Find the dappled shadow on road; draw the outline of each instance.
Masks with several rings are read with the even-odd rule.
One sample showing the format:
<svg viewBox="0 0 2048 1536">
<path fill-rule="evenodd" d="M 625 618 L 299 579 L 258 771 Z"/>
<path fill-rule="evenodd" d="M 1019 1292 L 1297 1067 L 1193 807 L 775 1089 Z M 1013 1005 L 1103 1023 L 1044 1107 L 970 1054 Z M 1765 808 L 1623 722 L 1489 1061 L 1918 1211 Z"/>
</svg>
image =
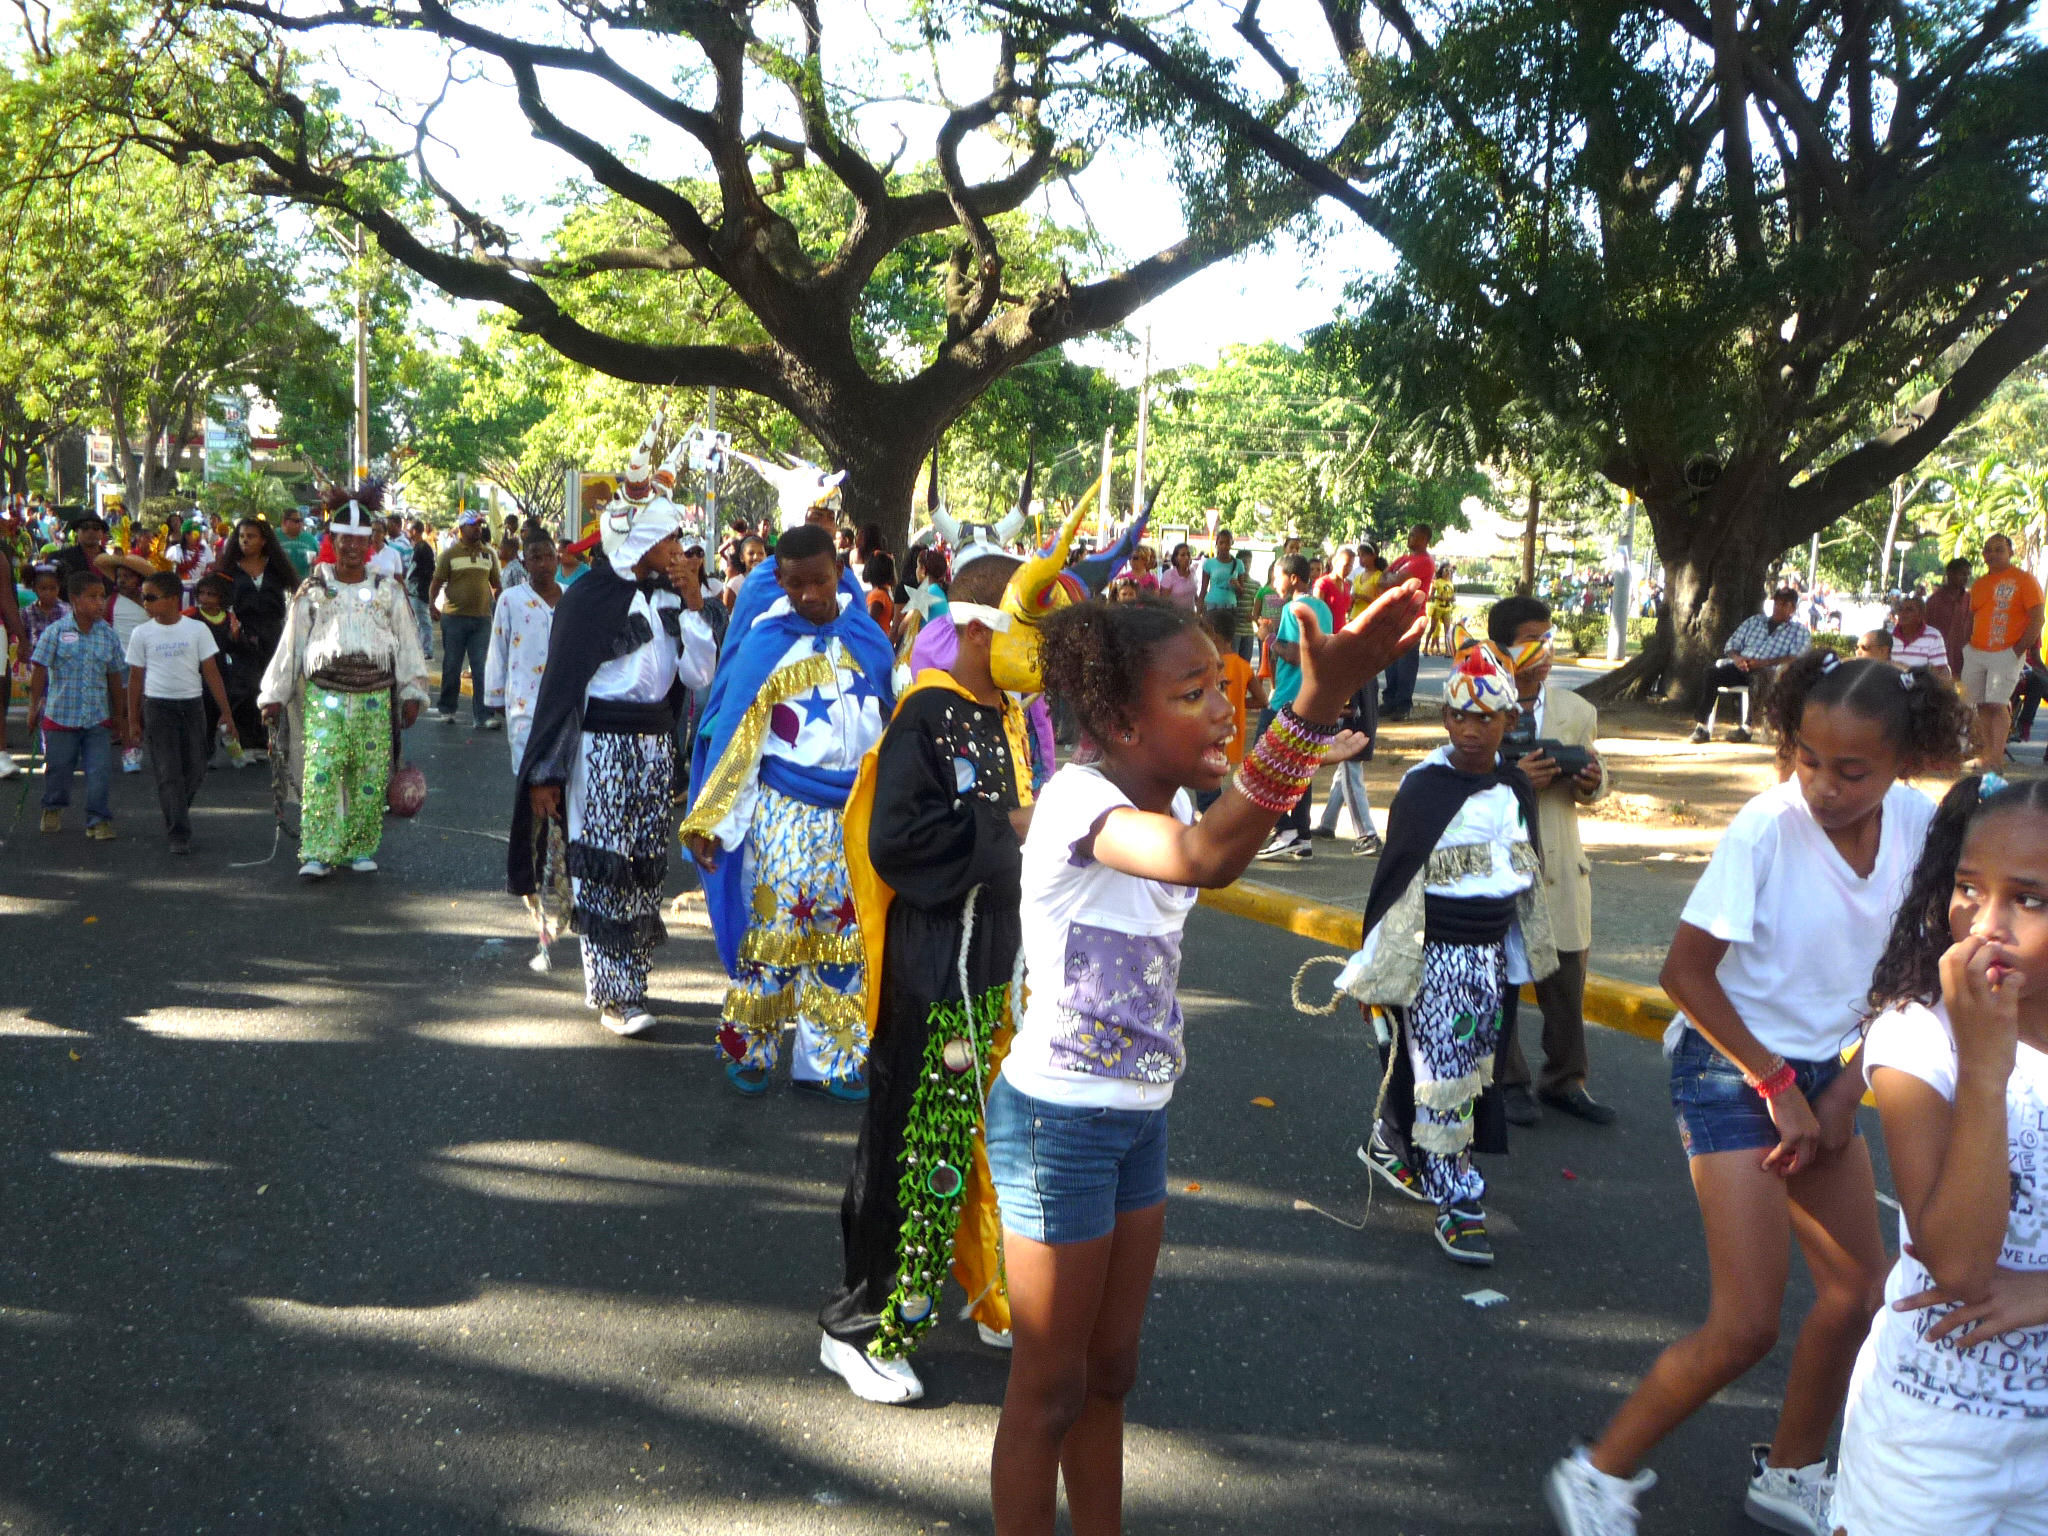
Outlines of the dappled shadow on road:
<svg viewBox="0 0 2048 1536">
<path fill-rule="evenodd" d="M 836 1213 L 857 1114 L 778 1091 L 765 1104 L 738 1100 L 718 1080 L 712 1037 L 719 985 L 705 940 L 679 929 L 656 976 L 664 1024 L 643 1043 L 611 1039 L 581 1010 L 569 945 L 554 976 L 535 976 L 516 907 L 490 896 L 496 849 L 407 829 L 392 840 L 394 879 L 296 887 L 284 862 L 234 876 L 143 850 L 124 867 L 47 854 L 1 887 L 14 957 L 0 1016 L 0 1518 L 23 1532 L 904 1531 L 986 1531 L 985 1466 L 1005 1362 L 950 1320 L 920 1356 L 931 1397 L 895 1413 L 855 1403 L 816 1366 L 814 1315 L 838 1266 Z M 1356 1216 L 1366 1193 L 1351 1153 L 1370 1095 L 1372 1063 L 1354 1022 L 1284 1013 L 1284 978 L 1308 946 L 1198 912 L 1187 974 L 1193 1070 L 1174 1107 L 1171 1214 L 1130 1438 L 1131 1531 L 1535 1530 L 1535 1477 L 1571 1431 L 1590 1428 L 1704 1296 L 1689 1208 L 1646 1246 L 1643 1216 L 1685 1195 L 1655 1096 L 1637 1095 L 1620 1138 L 1549 1128 L 1496 1170 L 1503 1264 L 1477 1279 L 1436 1256 L 1420 1209 L 1378 1201 L 1362 1234 L 1295 1204 Z M 1706 1416 L 1720 1458 L 1764 1417 L 1748 1396 Z M 1509 1292 L 1511 1305 L 1480 1313 L 1460 1298 L 1483 1283 Z M 1647 1065 L 1603 1040 L 1602 1068 Z"/>
</svg>

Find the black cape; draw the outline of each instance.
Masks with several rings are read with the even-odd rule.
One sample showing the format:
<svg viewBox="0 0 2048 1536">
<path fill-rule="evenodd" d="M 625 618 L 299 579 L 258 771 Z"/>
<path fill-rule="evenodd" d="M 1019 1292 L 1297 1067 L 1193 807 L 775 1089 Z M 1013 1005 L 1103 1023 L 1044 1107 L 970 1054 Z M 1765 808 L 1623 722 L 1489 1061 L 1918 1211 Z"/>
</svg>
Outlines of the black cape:
<svg viewBox="0 0 2048 1536">
<path fill-rule="evenodd" d="M 1361 937 L 1361 944 L 1420 873 L 1457 812 L 1471 796 L 1504 783 L 1515 795 L 1540 858 L 1536 793 L 1518 766 L 1499 764 L 1488 774 L 1466 774 L 1444 763 L 1428 763 L 1404 776 L 1389 813 L 1387 839 L 1368 894 Z M 1414 1115 L 1412 1062 L 1397 1038 L 1393 1047 L 1382 1047 L 1383 1067 L 1387 1050 L 1394 1050 L 1393 1072 L 1380 1115 L 1384 1138 L 1405 1156 Z M 1487 1087 L 1475 1107 L 1473 1149 L 1494 1155 L 1507 1152 L 1506 1120 L 1497 1087 Z"/>
<path fill-rule="evenodd" d="M 654 637 L 644 617 L 630 612 L 634 593 L 672 590 L 661 577 L 638 582 L 619 576 L 607 561 L 600 559 L 566 589 L 556 605 L 544 670 L 527 747 L 517 775 L 507 864 L 508 890 L 522 896 L 536 892 L 535 829 L 528 788 L 537 785 L 565 785 L 573 771 L 579 750 L 587 691 L 597 670 L 608 661 L 627 656 Z M 684 690 L 678 682 L 668 697 L 672 708 Z"/>
</svg>

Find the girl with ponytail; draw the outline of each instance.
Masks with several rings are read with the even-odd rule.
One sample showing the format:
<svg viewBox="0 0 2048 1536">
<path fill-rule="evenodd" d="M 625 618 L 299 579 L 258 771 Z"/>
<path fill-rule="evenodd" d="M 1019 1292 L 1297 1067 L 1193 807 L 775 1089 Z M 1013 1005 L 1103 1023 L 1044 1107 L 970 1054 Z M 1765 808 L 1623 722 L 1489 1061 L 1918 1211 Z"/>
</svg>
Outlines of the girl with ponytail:
<svg viewBox="0 0 2048 1536">
<path fill-rule="evenodd" d="M 1556 1464 L 1545 1493 L 1566 1536 L 1616 1536 L 1636 1530 L 1635 1495 L 1655 1482 L 1641 1461 L 1682 1422 L 1774 1348 L 1795 1237 L 1813 1280 L 1817 1298 L 1801 1329 L 1773 1441 L 1750 1449 L 1745 1507 L 1752 1518 L 1777 1530 L 1826 1536 L 1832 1488 L 1824 1453 L 1856 1353 L 1876 1309 L 1886 1267 L 1869 1152 L 1855 1129 L 1862 1082 L 1842 1057 L 1857 1041 L 1873 970 L 1910 884 L 1935 809 L 1926 796 L 1899 781 L 1954 766 L 1967 716 L 1952 687 L 1929 674 L 1815 650 L 1787 665 L 1769 701 L 1785 781 L 1753 799 L 1734 819 L 1686 905 L 1660 979 L 1682 1012 L 1667 1035 L 1673 1100 L 1705 1231 L 1712 1285 L 1709 1315 L 1699 1330 L 1669 1347 L 1597 1440 Z"/>
<path fill-rule="evenodd" d="M 1989 775 L 1963 779 L 1942 801 L 1872 983 L 1871 1003 L 1882 1010 L 1869 1026 L 1861 1059 L 1879 1109 L 1899 1199 L 1901 1253 L 1885 1284 L 1886 1300 L 1856 1362 L 1843 1433 L 1835 1523 L 1853 1536 L 1909 1529 L 1973 1536 L 2048 1530 L 2048 1176 L 2042 1157 L 2048 1122 L 2048 780 L 2012 785 Z"/>
</svg>

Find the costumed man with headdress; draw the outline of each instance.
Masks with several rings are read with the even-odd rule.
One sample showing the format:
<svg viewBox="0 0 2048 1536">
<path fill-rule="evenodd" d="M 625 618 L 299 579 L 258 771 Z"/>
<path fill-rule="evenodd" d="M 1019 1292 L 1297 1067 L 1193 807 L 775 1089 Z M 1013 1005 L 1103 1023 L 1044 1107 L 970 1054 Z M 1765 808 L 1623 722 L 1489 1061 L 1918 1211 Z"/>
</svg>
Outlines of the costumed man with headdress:
<svg viewBox="0 0 2048 1536">
<path fill-rule="evenodd" d="M 563 862 L 572 892 L 568 926 L 580 936 L 586 1002 L 617 1035 L 638 1035 L 656 1022 L 646 1003 L 653 948 L 667 938 L 659 907 L 669 857 L 676 713 L 687 692 L 711 680 L 716 648 L 694 569 L 681 559 L 684 526 L 679 508 L 655 489 L 652 427 L 633 454 L 616 499 L 599 518 L 602 553 L 558 601 L 526 751 L 520 764 L 508 860 L 508 886 L 515 895 L 536 896 L 548 881 L 550 828 L 563 839 Z"/>
<path fill-rule="evenodd" d="M 257 701 L 266 719 L 280 728 L 272 760 L 283 754 L 286 795 L 301 802 L 301 877 L 321 879 L 340 863 L 359 873 L 375 871 L 397 731 L 411 726 L 428 698 L 426 668 L 404 583 L 366 569 L 374 523 L 383 508 L 382 486 L 372 481 L 351 492 L 335 487 L 325 494 L 336 561 L 314 566 L 293 595 L 283 633 L 261 682 Z"/>
<path fill-rule="evenodd" d="M 1443 718 L 1450 740 L 1405 773 L 1392 805 L 1385 844 L 1365 908 L 1363 945 L 1338 975 L 1337 990 L 1365 1004 L 1380 1030 L 1387 1069 L 1373 1132 L 1358 1154 L 1372 1172 L 1405 1196 L 1436 1205 L 1435 1240 L 1456 1263 L 1492 1263 L 1482 1204 L 1486 1186 L 1470 1153 L 1506 1151 L 1505 1117 L 1491 1084 L 1503 1006 L 1510 988 L 1551 975 L 1558 963 L 1542 882 L 1536 796 L 1526 776 L 1499 756 L 1500 737 L 1516 718 L 1518 692 L 1511 663 L 1491 643 L 1473 640 L 1460 625 L 1454 644 L 1456 659 L 1443 693 Z"/>
<path fill-rule="evenodd" d="M 779 1054 L 782 1026 L 796 1025 L 792 1083 L 849 1102 L 864 1102 L 867 1037 L 864 951 L 847 875 L 841 815 L 861 759 L 880 737 L 892 695 L 893 652 L 857 591 L 841 585 L 832 532 L 803 521 L 780 536 L 771 577 L 765 561 L 742 587 L 699 729 L 684 841 L 703 870 L 707 913 L 729 977 L 719 1036 L 727 1078 L 743 1095 L 765 1094 Z"/>
<path fill-rule="evenodd" d="M 1035 620 L 1077 595 L 1060 568 L 1081 518 L 1077 512 L 1053 548 L 1026 564 L 982 542 L 966 546 L 956 559 L 950 598 L 954 653 L 946 667 L 921 670 L 904 695 L 880 744 L 864 759 L 845 814 L 849 870 L 870 972 L 869 1104 L 842 1208 L 843 1282 L 821 1311 L 820 1359 L 865 1400 L 892 1405 L 918 1400 L 924 1389 L 907 1357 L 933 1323 L 948 1268 L 962 1286 L 983 1341 L 1007 1347 L 1010 1309 L 1001 1278 L 1000 1223 L 980 1136 L 985 1096 L 1012 1038 L 1010 992 L 1020 945 L 1020 850 L 1034 798 L 1029 724 L 1018 696 L 1040 691 Z"/>
</svg>

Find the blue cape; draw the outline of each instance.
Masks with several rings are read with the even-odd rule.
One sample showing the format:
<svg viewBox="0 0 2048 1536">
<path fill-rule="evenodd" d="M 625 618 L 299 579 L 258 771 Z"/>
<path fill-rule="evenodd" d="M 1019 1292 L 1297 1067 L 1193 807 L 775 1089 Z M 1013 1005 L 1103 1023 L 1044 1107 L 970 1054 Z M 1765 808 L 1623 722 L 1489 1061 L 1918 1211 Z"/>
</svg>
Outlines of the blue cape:
<svg viewBox="0 0 2048 1536">
<path fill-rule="evenodd" d="M 777 665 L 799 639 L 810 637 L 820 651 L 831 638 L 839 638 L 876 690 L 885 722 L 893 706 L 894 649 L 859 597 L 828 624 L 816 625 L 791 611 L 766 619 L 760 615 L 782 592 L 773 579 L 772 562 L 763 562 L 742 586 L 697 734 L 690 779 L 692 810 L 713 767 L 722 759 L 742 718 L 764 689 Z M 739 945 L 751 919 L 750 892 L 744 888 L 741 850 L 725 850 L 714 870 L 701 873 L 708 914 L 722 963 L 729 975 L 736 974 Z M 801 767 L 767 759 L 762 774 L 778 791 L 817 805 L 842 806 L 853 784 L 854 772 Z M 749 612 L 749 593 L 770 593 L 754 602 Z"/>
</svg>

